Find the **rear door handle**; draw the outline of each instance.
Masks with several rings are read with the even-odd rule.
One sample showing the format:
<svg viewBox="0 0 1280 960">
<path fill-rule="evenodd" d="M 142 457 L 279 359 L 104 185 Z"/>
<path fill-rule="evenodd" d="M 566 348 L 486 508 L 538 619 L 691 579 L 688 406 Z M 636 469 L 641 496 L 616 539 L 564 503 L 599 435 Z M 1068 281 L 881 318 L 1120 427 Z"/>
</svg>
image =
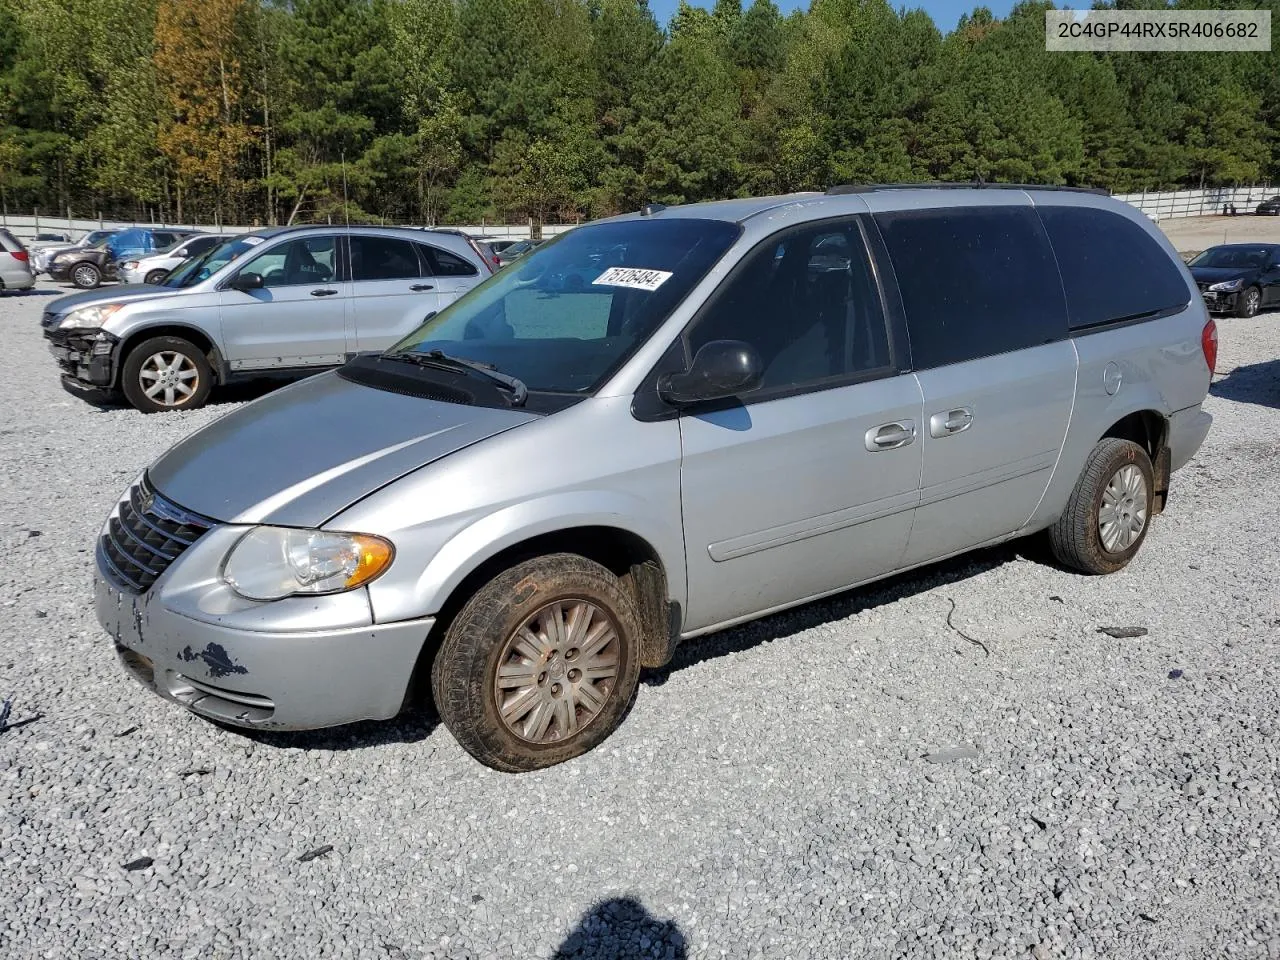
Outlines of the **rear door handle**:
<svg viewBox="0 0 1280 960">
<path fill-rule="evenodd" d="M 319 289 L 315 289 L 310 292 L 311 296 L 316 297 L 324 297 L 334 295 L 336 295 L 339 291 L 335 289 L 323 288 Z"/>
<path fill-rule="evenodd" d="M 966 407 L 961 407 L 934 414 L 930 417 L 930 435 L 935 438 L 940 438 L 964 432 L 972 425 L 973 417 L 971 409 Z"/>
<path fill-rule="evenodd" d="M 429 291 L 434 289 L 433 285 L 429 284 L 415 284 L 410 287 L 410 291 L 418 292 Z"/>
<path fill-rule="evenodd" d="M 908 445 L 916 438 L 916 428 L 913 420 L 904 420 L 885 424 L 872 428 L 866 432 L 864 440 L 866 449 L 872 452 L 877 452 L 895 449 Z"/>
</svg>

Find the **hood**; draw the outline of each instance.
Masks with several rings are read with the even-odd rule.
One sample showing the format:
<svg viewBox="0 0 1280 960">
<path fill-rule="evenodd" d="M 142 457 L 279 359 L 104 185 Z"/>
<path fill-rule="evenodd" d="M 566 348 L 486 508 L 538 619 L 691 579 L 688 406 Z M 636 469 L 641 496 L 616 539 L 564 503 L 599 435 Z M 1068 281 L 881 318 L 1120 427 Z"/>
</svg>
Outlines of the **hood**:
<svg viewBox="0 0 1280 960">
<path fill-rule="evenodd" d="M 538 417 L 524 411 L 453 404 L 399 394 L 352 383 L 330 371 L 269 394 L 229 414 L 175 445 L 150 467 L 148 475 L 155 488 L 178 505 L 219 521 L 317 527 L 356 501 L 399 477 L 477 442 Z"/>
<path fill-rule="evenodd" d="M 1256 272 L 1256 268 L 1244 267 L 1215 267 L 1198 266 L 1189 268 L 1194 279 L 1198 282 L 1203 282 L 1213 284 L 1231 280 L 1242 277 L 1248 277 Z"/>
<path fill-rule="evenodd" d="M 46 315 L 62 315 L 81 307 L 110 303 L 122 303 L 161 298 L 190 292 L 189 289 L 168 288 L 145 284 L 129 284 L 98 288 L 58 298 L 51 303 L 44 311 Z"/>
</svg>

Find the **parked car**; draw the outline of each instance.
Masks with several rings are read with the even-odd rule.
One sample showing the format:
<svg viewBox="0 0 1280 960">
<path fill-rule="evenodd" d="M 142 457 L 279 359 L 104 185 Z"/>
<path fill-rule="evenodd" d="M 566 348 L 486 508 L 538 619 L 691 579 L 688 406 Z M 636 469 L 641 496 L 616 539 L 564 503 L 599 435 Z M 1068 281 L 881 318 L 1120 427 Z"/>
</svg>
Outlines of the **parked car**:
<svg viewBox="0 0 1280 960">
<path fill-rule="evenodd" d="M 1280 216 L 1280 195 L 1277 195 L 1263 201 L 1258 205 L 1255 211 L 1257 215 L 1265 215 Z"/>
<path fill-rule="evenodd" d="M 120 391 L 133 406 L 146 412 L 200 407 L 214 385 L 271 374 L 292 376 L 338 365 L 357 354 L 383 350 L 489 275 L 472 247 L 457 237 L 408 229 L 348 227 L 283 227 L 238 236 L 185 263 L 157 285 L 125 286 L 60 298 L 46 308 L 41 324 L 67 385 Z"/>
<path fill-rule="evenodd" d="M 1188 265 L 1210 311 L 1229 312 L 1241 317 L 1253 317 L 1261 308 L 1280 305 L 1280 244 L 1254 243 L 1221 245 L 1207 249 L 1191 260 Z"/>
<path fill-rule="evenodd" d="M 170 272 L 184 261 L 207 252 L 217 245 L 230 239 L 232 235 L 200 233 L 176 241 L 168 247 L 150 256 L 127 260 L 120 264 L 117 273 L 122 282 L 132 284 L 138 283 L 159 284 Z"/>
<path fill-rule="evenodd" d="M 91 248 L 65 251 L 54 256 L 48 267 L 49 276 L 56 281 L 70 281 L 80 289 L 94 289 L 104 280 L 116 280 L 119 262 L 123 259 L 134 258 L 170 246 L 189 235 L 191 231 L 145 228 L 131 228 L 110 235 Z"/>
<path fill-rule="evenodd" d="M 498 252 L 498 258 L 501 266 L 506 266 L 535 249 L 543 241 L 535 241 L 530 239 L 516 241 Z"/>
<path fill-rule="evenodd" d="M 33 244 L 63 244 L 72 242 L 71 237 L 67 234 L 60 233 L 40 232 L 33 239 Z"/>
<path fill-rule="evenodd" d="M 58 255 L 67 251 L 85 249 L 97 246 L 119 230 L 115 228 L 90 231 L 84 235 L 77 242 L 46 245 L 42 245 L 39 249 L 33 252 L 32 263 L 34 272 L 38 274 L 48 272 L 52 260 Z"/>
<path fill-rule="evenodd" d="M 513 245 L 521 241 L 517 239 L 505 238 L 485 238 L 490 247 L 496 254 L 500 254 Z"/>
<path fill-rule="evenodd" d="M 500 261 L 495 250 L 490 246 L 489 238 L 473 236 L 459 229 L 443 227 L 435 227 L 431 228 L 421 228 L 430 232 L 455 236 L 463 239 L 483 261 L 489 273 L 493 273 L 500 265 Z"/>
<path fill-rule="evenodd" d="M 0 290 L 25 290 L 34 286 L 35 278 L 31 270 L 29 253 L 23 243 L 8 230 L 0 227 Z"/>
<path fill-rule="evenodd" d="M 125 492 L 97 540 L 96 611 L 129 672 L 159 694 L 203 716 L 246 728 L 301 729 L 395 715 L 425 677 L 445 725 L 479 761 L 507 772 L 547 767 L 596 747 L 624 720 L 642 667 L 667 664 L 680 641 L 981 546 L 1045 530 L 1059 560 L 1090 574 L 1118 571 L 1136 554 L 1170 490 L 1170 477 L 1196 453 L 1212 422 L 1203 402 L 1216 352 L 1216 328 L 1170 243 L 1133 207 L 1086 191 L 988 188 L 856 189 L 660 209 L 586 225 L 549 242 L 421 325 L 384 354 L 361 357 L 233 411 L 161 455 Z M 547 298 L 542 279 L 621 247 L 626 255 L 578 291 Z M 702 696 L 733 696 L 708 684 Z"/>
</svg>

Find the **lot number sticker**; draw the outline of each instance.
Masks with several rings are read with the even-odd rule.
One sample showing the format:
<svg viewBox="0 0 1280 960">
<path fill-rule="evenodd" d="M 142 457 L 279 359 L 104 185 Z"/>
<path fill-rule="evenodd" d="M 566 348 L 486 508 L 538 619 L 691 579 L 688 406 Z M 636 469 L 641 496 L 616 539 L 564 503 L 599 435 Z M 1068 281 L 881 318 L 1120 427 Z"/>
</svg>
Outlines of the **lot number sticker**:
<svg viewBox="0 0 1280 960">
<path fill-rule="evenodd" d="M 672 276 L 672 272 L 628 267 L 611 267 L 593 281 L 593 285 L 610 285 L 650 291 L 655 291 Z"/>
</svg>

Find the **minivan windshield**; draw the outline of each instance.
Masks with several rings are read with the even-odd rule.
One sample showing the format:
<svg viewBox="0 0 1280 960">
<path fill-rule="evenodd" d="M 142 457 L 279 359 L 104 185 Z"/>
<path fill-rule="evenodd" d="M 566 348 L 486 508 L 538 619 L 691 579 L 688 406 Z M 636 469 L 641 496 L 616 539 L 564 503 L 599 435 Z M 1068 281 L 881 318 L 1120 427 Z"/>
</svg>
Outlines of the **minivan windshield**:
<svg viewBox="0 0 1280 960">
<path fill-rule="evenodd" d="M 1270 261 L 1273 248 L 1259 245 L 1231 245 L 1212 248 L 1204 251 L 1190 261 L 1188 265 L 1192 267 L 1239 268 L 1266 267 Z"/>
<path fill-rule="evenodd" d="M 193 286 L 208 278 L 228 264 L 264 241 L 261 237 L 251 234 L 247 234 L 230 239 L 213 247 L 205 253 L 185 262 L 164 278 L 160 286 L 171 288 L 185 288 Z"/>
<path fill-rule="evenodd" d="M 532 392 L 579 393 L 592 391 L 642 343 L 730 247 L 741 231 L 738 225 L 722 221 L 672 217 L 595 224 L 576 228 L 536 248 L 437 314 L 386 353 L 386 357 L 437 354 L 482 364 L 522 381 Z"/>
</svg>

